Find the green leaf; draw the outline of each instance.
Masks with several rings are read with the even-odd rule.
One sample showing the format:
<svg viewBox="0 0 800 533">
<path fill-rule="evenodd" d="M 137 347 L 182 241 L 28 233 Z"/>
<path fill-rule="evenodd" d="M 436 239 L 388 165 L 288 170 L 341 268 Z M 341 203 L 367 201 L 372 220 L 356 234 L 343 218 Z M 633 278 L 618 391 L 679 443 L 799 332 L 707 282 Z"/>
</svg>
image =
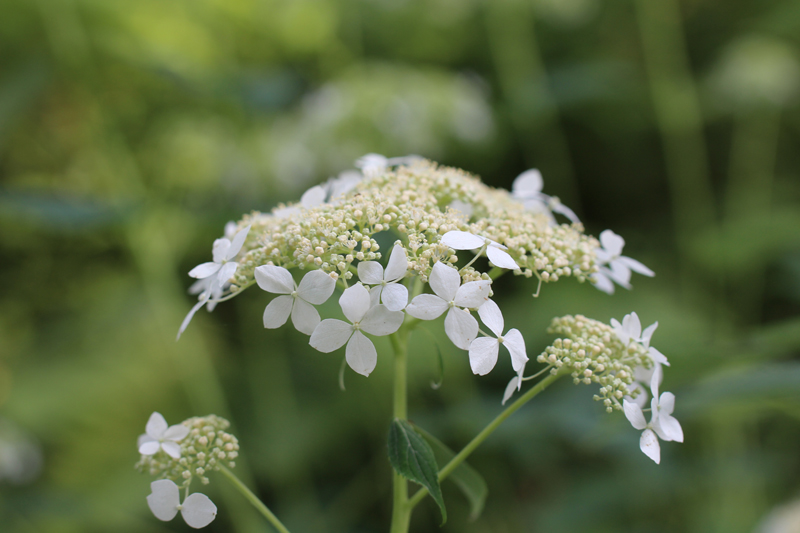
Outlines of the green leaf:
<svg viewBox="0 0 800 533">
<path fill-rule="evenodd" d="M 405 478 L 420 484 L 426 488 L 439 506 L 442 516 L 442 525 L 447 521 L 447 515 L 438 479 L 438 468 L 433 451 L 426 441 L 421 437 L 407 421 L 395 418 L 392 423 L 390 429 L 388 443 L 389 460 L 396 472 Z"/>
<path fill-rule="evenodd" d="M 479 517 L 483 509 L 488 493 L 488 487 L 482 476 L 474 469 L 463 461 L 446 479 L 452 480 L 459 488 L 468 500 L 470 505 L 470 519 L 475 520 Z M 431 446 L 437 460 L 441 464 L 447 464 L 456 455 L 453 451 L 434 436 L 418 426 L 414 426 L 415 430 L 423 436 Z"/>
</svg>

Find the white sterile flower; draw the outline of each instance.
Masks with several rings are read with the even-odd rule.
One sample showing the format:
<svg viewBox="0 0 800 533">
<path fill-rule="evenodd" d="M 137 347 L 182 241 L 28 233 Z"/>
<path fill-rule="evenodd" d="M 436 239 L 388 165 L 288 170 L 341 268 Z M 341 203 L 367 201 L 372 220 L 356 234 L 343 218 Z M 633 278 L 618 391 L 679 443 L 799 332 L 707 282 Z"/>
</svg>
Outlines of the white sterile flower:
<svg viewBox="0 0 800 533">
<path fill-rule="evenodd" d="M 370 153 L 361 157 L 355 162 L 355 166 L 360 169 L 365 177 L 372 178 L 379 175 L 390 167 L 403 164 L 408 164 L 416 160 L 422 159 L 420 156 L 412 155 L 391 158 L 387 158 L 381 154 Z"/>
<path fill-rule="evenodd" d="M 668 391 L 659 396 L 658 384 L 661 378 L 661 367 L 656 365 L 656 369 L 651 379 L 651 389 L 653 396 L 651 403 L 651 419 L 649 423 L 645 419 L 641 406 L 636 403 L 623 399 L 623 407 L 626 417 L 635 429 L 643 431 L 640 440 L 640 449 L 656 463 L 660 463 L 660 447 L 658 440 L 683 442 L 683 433 L 679 422 L 671 415 L 674 408 L 675 396 Z"/>
<path fill-rule="evenodd" d="M 429 279 L 429 284 L 434 293 L 418 295 L 406 308 L 406 312 L 413 317 L 424 320 L 432 320 L 437 318 L 447 311 L 445 319 L 445 332 L 453 343 L 459 348 L 467 350 L 470 344 L 477 336 L 479 327 L 477 321 L 470 313 L 468 309 L 476 309 L 487 303 L 491 286 L 491 281 L 487 280 L 474 281 L 461 284 L 461 277 L 456 269 L 438 261 L 433 267 Z"/>
<path fill-rule="evenodd" d="M 637 260 L 621 255 L 625 242 L 623 238 L 610 230 L 604 230 L 600 235 L 601 248 L 597 248 L 595 252 L 597 262 L 601 269 L 595 275 L 592 281 L 596 288 L 609 294 L 614 294 L 614 286 L 612 281 L 627 289 L 631 289 L 630 280 L 632 271 L 652 278 L 655 273 Z"/>
<path fill-rule="evenodd" d="M 611 318 L 611 325 L 621 342 L 627 347 L 631 341 L 641 343 L 648 352 L 649 355 L 655 364 L 670 366 L 668 360 L 660 351 L 655 348 L 650 346 L 650 341 L 654 332 L 658 325 L 658 321 L 650 325 L 642 332 L 640 319 L 636 313 L 632 312 L 631 314 L 625 315 L 621 324 L 615 319 Z"/>
<path fill-rule="evenodd" d="M 140 436 L 137 443 L 139 452 L 143 455 L 153 455 L 162 450 L 175 459 L 179 459 L 181 455 L 179 442 L 189 434 L 189 428 L 181 424 L 169 426 L 163 416 L 157 412 L 153 412 L 146 425 L 146 433 Z"/>
<path fill-rule="evenodd" d="M 559 213 L 567 217 L 571 222 L 576 223 L 581 222 L 571 209 L 561 203 L 558 198 L 542 193 L 543 185 L 543 180 L 540 172 L 536 169 L 530 169 L 520 174 L 515 180 L 512 185 L 512 196 L 522 202 L 526 209 L 536 212 L 548 214 L 552 219 L 552 212 Z"/>
<path fill-rule="evenodd" d="M 377 336 L 383 336 L 391 334 L 398 330 L 404 319 L 404 314 L 400 311 L 391 311 L 384 305 L 371 306 L 370 293 L 361 283 L 348 287 L 338 300 L 345 316 L 351 323 L 335 319 L 327 319 L 320 322 L 311 336 L 309 344 L 320 352 L 328 353 L 340 348 L 346 344 L 346 361 L 355 372 L 367 376 L 374 370 L 377 362 L 377 352 L 373 343 L 361 331 Z"/>
<path fill-rule="evenodd" d="M 483 322 L 497 337 L 478 337 L 470 344 L 469 350 L 470 365 L 474 374 L 484 375 L 493 369 L 497 361 L 500 344 L 504 345 L 508 350 L 511 356 L 512 366 L 516 372 L 521 372 L 528 360 L 524 340 L 521 333 L 516 329 L 511 329 L 503 336 L 504 321 L 501 311 L 494 301 L 489 300 L 478 309 L 478 314 Z M 521 386 L 521 382 L 517 382 L 517 386 Z"/>
<path fill-rule="evenodd" d="M 219 284 L 222 285 L 233 276 L 238 267 L 238 263 L 232 260 L 237 256 L 243 245 L 250 228 L 249 225 L 238 232 L 231 241 L 225 237 L 215 240 L 212 248 L 213 258 L 213 262 L 209 262 L 198 265 L 189 272 L 189 276 L 199 279 L 204 279 L 216 274 Z"/>
<path fill-rule="evenodd" d="M 364 261 L 358 264 L 358 273 L 359 279 L 363 284 L 372 286 L 369 291 L 372 305 L 376 305 L 382 302 L 390 311 L 400 311 L 406 307 L 408 302 L 408 290 L 401 282 L 405 276 L 408 269 L 407 251 L 397 243 L 392 250 L 385 271 L 382 265 L 376 261 Z"/>
<path fill-rule="evenodd" d="M 312 305 L 319 305 L 328 300 L 335 288 L 335 280 L 328 274 L 320 270 L 315 270 L 307 273 L 297 286 L 290 272 L 285 268 L 272 265 L 264 265 L 255 268 L 255 278 L 258 285 L 265 291 L 282 295 L 271 301 L 267 306 L 263 315 L 264 328 L 275 329 L 285 324 L 290 315 L 295 328 L 304 334 L 311 335 L 320 322 L 320 315 Z"/>
<path fill-rule="evenodd" d="M 456 250 L 473 250 L 478 249 L 485 250 L 488 258 L 493 264 L 499 267 L 513 270 L 517 270 L 520 268 L 511 256 L 506 251 L 507 247 L 487 238 L 461 231 L 454 230 L 445 233 L 441 240 L 446 245 Z"/>
<path fill-rule="evenodd" d="M 179 487 L 172 481 L 168 479 L 161 479 L 151 483 L 151 494 L 147 496 L 147 503 L 153 513 L 159 520 L 170 521 L 180 512 L 186 523 L 191 527 L 197 529 L 205 527 L 215 519 L 217 512 L 215 504 L 206 496 L 200 493 L 193 493 L 187 496 L 181 505 Z"/>
<path fill-rule="evenodd" d="M 519 391 L 523 382 L 524 364 L 518 373 L 518 374 L 511 379 L 508 384 L 504 392 L 503 398 L 501 404 L 503 405 L 513 396 L 514 392 Z"/>
<path fill-rule="evenodd" d="M 206 304 L 208 312 L 212 312 L 224 292 L 226 285 L 221 285 L 217 277 L 213 275 L 197 281 L 187 290 L 191 294 L 198 294 L 198 302 L 187 314 L 182 322 L 177 335 L 176 342 L 188 326 L 196 312 Z"/>
</svg>

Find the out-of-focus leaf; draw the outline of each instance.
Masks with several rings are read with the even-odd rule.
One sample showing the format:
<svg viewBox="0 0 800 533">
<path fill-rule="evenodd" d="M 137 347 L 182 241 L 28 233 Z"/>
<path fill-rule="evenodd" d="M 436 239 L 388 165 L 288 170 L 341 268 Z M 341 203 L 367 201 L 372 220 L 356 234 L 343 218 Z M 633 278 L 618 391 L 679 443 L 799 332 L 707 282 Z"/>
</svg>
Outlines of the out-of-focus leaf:
<svg viewBox="0 0 800 533">
<path fill-rule="evenodd" d="M 39 62 L 33 62 L 2 76 L 0 80 L 0 146 L 6 133 L 10 128 L 15 118 L 24 112 L 34 101 L 46 84 L 49 72 L 45 65 Z"/>
<path fill-rule="evenodd" d="M 124 212 L 113 206 L 94 201 L 60 196 L 11 191 L 0 191 L 0 220 L 11 218 L 16 222 L 23 221 L 28 221 L 38 226 L 57 231 L 74 230 L 84 228 L 95 228 L 101 226 L 106 226 L 120 222 Z"/>
<path fill-rule="evenodd" d="M 474 520 L 478 518 L 483 510 L 488 493 L 488 488 L 486 482 L 480 474 L 464 461 L 448 476 L 459 488 L 468 500 L 470 505 L 470 519 Z M 456 455 L 452 450 L 434 436 L 416 425 L 415 430 L 422 435 L 428 442 L 433 450 L 438 463 L 445 465 Z"/>
</svg>

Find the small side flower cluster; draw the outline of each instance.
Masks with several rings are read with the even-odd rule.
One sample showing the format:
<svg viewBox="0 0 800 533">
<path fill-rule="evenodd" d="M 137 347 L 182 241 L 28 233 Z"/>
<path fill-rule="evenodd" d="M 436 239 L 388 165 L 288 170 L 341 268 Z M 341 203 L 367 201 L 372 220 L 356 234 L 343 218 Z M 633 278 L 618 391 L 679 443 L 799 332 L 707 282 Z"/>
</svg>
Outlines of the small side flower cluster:
<svg viewBox="0 0 800 533">
<path fill-rule="evenodd" d="M 149 506 L 159 520 L 169 521 L 180 511 L 185 520 L 191 527 L 198 528 L 204 527 L 213 520 L 216 514 L 216 507 L 205 495 L 198 493 L 189 494 L 190 483 L 196 478 L 204 485 L 209 483 L 208 472 L 219 470 L 223 466 L 234 469 L 239 450 L 238 439 L 225 431 L 230 425 L 228 421 L 215 415 L 191 418 L 179 424 L 168 427 L 164 417 L 157 412 L 152 414 L 146 426 L 146 433 L 139 437 L 138 447 L 141 457 L 135 467 L 140 471 L 161 478 L 151 484 L 152 493 L 147 499 Z M 186 495 L 184 501 L 180 502 L 179 488 L 184 488 Z"/>
</svg>

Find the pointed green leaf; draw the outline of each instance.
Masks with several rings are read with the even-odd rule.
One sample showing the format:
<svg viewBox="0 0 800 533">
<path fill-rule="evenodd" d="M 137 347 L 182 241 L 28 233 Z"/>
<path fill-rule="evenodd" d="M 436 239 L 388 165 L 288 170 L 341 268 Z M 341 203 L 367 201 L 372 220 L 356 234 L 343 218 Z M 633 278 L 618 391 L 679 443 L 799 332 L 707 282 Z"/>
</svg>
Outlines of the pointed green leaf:
<svg viewBox="0 0 800 533">
<path fill-rule="evenodd" d="M 433 451 L 426 441 L 421 437 L 407 421 L 394 418 L 390 428 L 388 443 L 389 460 L 396 472 L 405 478 L 420 484 L 426 488 L 439 506 L 442 516 L 442 524 L 446 523 L 447 515 L 438 479 L 438 468 Z"/>
<path fill-rule="evenodd" d="M 459 488 L 468 500 L 470 505 L 470 519 L 474 520 L 479 517 L 483 509 L 488 493 L 488 487 L 482 476 L 474 469 L 463 461 L 446 479 L 452 480 Z M 415 430 L 425 438 L 431 446 L 438 463 L 445 465 L 455 456 L 454 452 L 437 438 L 418 426 L 414 426 Z"/>
</svg>

